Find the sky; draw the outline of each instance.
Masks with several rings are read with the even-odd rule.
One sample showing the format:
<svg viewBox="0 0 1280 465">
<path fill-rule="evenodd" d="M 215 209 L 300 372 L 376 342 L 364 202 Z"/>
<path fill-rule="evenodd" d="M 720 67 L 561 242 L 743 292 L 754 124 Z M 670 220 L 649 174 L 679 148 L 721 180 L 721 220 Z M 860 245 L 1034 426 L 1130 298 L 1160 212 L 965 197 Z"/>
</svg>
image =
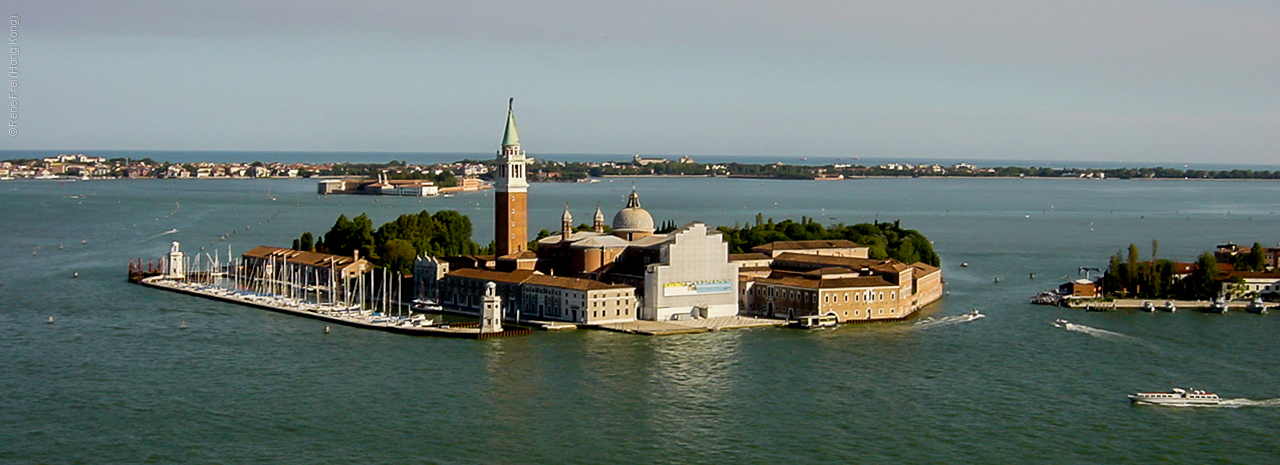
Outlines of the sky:
<svg viewBox="0 0 1280 465">
<path fill-rule="evenodd" d="M 523 148 L 533 157 L 540 153 L 853 157 L 1226 163 L 1280 165 L 1280 2 L 1272 0 L 951 0 L 848 0 L 780 2 L 749 0 L 385 1 L 381 2 L 246 0 L 9 0 L 2 4 L 10 62 L 7 84 L 10 126 L 0 149 L 464 152 L 494 153 L 500 145 L 508 98 L 513 98 Z"/>
</svg>

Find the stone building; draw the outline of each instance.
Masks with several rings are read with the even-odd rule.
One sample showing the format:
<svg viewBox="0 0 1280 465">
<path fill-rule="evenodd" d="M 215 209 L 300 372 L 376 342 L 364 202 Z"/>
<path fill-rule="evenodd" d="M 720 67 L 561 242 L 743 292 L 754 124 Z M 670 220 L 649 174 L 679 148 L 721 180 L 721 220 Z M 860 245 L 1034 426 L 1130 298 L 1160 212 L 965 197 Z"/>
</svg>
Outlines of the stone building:
<svg viewBox="0 0 1280 465">
<path fill-rule="evenodd" d="M 811 315 L 834 315 L 842 322 L 903 319 L 909 317 L 921 308 L 942 298 L 941 270 L 923 263 L 906 264 L 890 259 L 879 260 L 846 256 L 850 247 L 846 244 L 831 244 L 830 253 L 805 253 L 790 251 L 799 248 L 812 251 L 821 249 L 819 241 L 798 241 L 810 243 L 798 248 L 796 243 L 772 243 L 764 250 L 783 250 L 770 262 L 768 275 L 761 278 L 758 269 L 752 277 L 744 277 L 742 285 L 746 286 L 741 307 L 743 312 L 766 317 L 791 319 Z"/>
</svg>

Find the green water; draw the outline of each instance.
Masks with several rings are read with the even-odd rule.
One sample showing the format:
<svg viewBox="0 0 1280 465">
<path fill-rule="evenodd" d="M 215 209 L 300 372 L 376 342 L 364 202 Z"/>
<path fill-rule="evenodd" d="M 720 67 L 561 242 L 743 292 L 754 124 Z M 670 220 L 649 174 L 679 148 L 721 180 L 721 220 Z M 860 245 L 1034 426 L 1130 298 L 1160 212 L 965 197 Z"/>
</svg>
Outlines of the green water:
<svg viewBox="0 0 1280 465">
<path fill-rule="evenodd" d="M 1280 182 L 893 179 L 823 182 L 645 178 L 586 184 L 535 184 L 530 190 L 531 230 L 556 229 L 565 202 L 586 222 L 599 202 L 610 219 L 634 184 L 656 222 L 748 223 L 759 213 L 779 220 L 807 216 L 826 222 L 900 221 L 936 241 L 950 294 L 923 313 L 938 319 L 980 308 L 987 318 L 920 329 L 911 321 L 815 331 L 758 329 L 654 338 L 583 330 L 479 341 L 409 337 L 337 326 L 326 336 L 320 322 L 148 289 L 124 283 L 128 258 L 161 256 L 176 239 L 187 252 L 241 253 L 258 244 L 286 245 L 303 230 L 322 234 L 339 214 L 369 213 L 377 225 L 402 213 L 451 208 L 472 216 L 478 243 L 491 237 L 492 193 L 435 198 L 316 197 L 314 181 L 165 180 L 0 183 L 0 441 L 0 463 L 1120 463 L 1273 463 L 1280 448 L 1280 318 L 1276 315 L 1118 312 L 1092 313 L 1027 305 L 1029 295 L 1077 276 L 1078 266 L 1104 266 L 1109 255 L 1132 242 L 1148 253 L 1151 238 L 1161 240 L 1160 256 L 1187 260 L 1219 243 L 1280 242 Z M 1206 389 L 1233 400 L 1218 408 L 1132 407 L 1125 394 L 1176 386 Z M 1061 317 L 1094 330 L 1069 331 L 1050 325 Z"/>
</svg>

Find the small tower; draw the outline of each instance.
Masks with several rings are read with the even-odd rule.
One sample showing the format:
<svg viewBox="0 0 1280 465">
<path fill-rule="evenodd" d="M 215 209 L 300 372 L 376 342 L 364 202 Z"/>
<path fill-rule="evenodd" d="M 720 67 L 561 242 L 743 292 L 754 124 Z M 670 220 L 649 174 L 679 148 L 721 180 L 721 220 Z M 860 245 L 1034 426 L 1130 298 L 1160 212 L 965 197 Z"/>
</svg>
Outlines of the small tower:
<svg viewBox="0 0 1280 465">
<path fill-rule="evenodd" d="M 499 332 L 503 331 L 502 324 L 501 298 L 496 293 L 496 284 L 491 281 L 486 283 L 485 288 L 485 293 L 482 300 L 483 306 L 481 317 L 481 325 L 480 332 L 484 333 Z"/>
<path fill-rule="evenodd" d="M 180 251 L 180 246 L 179 242 L 175 241 L 171 243 L 171 250 L 167 257 L 164 277 L 170 279 L 185 279 L 185 260 L 183 252 Z"/>
<path fill-rule="evenodd" d="M 597 204 L 597 208 L 594 215 L 593 222 L 593 228 L 594 232 L 599 233 L 604 233 L 604 223 L 605 217 L 601 210 L 600 206 L 601 205 Z"/>
<path fill-rule="evenodd" d="M 567 203 L 566 202 L 564 213 L 562 214 L 561 235 L 561 241 L 568 241 L 573 232 L 573 218 L 571 214 Z"/>
</svg>

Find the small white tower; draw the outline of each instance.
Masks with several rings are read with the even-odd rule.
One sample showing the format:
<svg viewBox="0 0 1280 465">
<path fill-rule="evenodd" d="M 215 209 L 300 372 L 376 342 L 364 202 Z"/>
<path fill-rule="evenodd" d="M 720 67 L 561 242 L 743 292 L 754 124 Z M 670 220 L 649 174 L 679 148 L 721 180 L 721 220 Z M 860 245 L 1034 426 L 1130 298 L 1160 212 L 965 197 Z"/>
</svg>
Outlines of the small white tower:
<svg viewBox="0 0 1280 465">
<path fill-rule="evenodd" d="M 499 332 L 503 331 L 502 324 L 501 298 L 496 294 L 496 284 L 491 281 L 486 284 L 481 318 L 481 333 Z"/>
<path fill-rule="evenodd" d="M 167 257 L 164 277 L 168 279 L 185 279 L 185 261 L 183 252 L 181 252 L 179 242 L 175 241 L 171 243 L 171 250 Z"/>
<path fill-rule="evenodd" d="M 572 235 L 573 231 L 573 219 L 567 203 L 566 202 L 564 213 L 562 214 L 561 241 L 568 241 Z"/>
<path fill-rule="evenodd" d="M 593 228 L 594 232 L 599 233 L 604 233 L 604 222 L 605 218 L 602 212 L 599 203 L 593 218 Z"/>
</svg>

